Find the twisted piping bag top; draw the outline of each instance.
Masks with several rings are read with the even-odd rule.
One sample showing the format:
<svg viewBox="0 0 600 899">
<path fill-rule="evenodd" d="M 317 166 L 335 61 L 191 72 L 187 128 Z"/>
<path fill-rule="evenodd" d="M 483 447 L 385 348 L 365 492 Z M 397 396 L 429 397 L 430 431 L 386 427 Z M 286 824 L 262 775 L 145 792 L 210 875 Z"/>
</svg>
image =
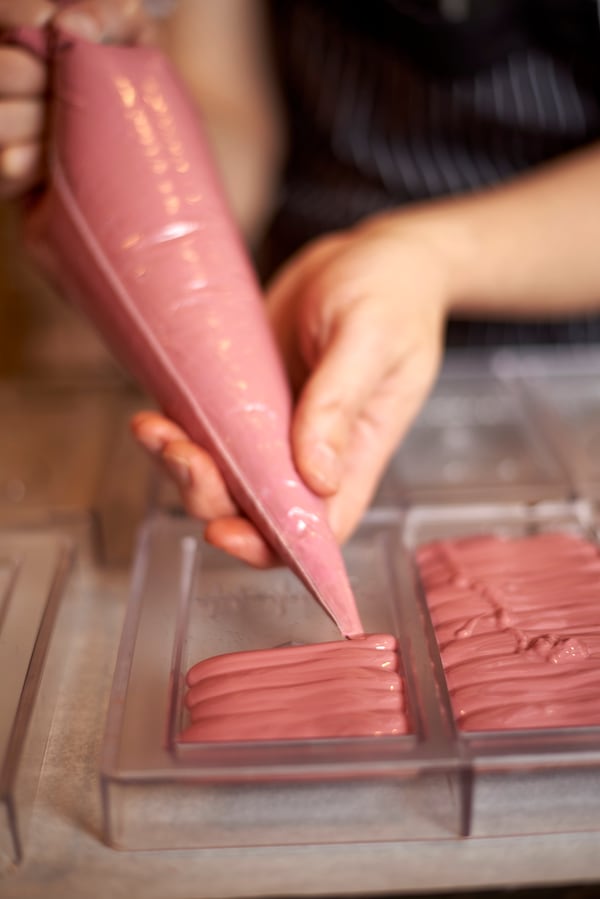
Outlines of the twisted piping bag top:
<svg viewBox="0 0 600 899">
<path fill-rule="evenodd" d="M 323 503 L 305 487 L 293 464 L 289 442 L 291 400 L 286 378 L 266 316 L 257 281 L 221 191 L 197 112 L 161 52 L 151 48 L 96 45 L 58 33 L 50 38 L 50 63 L 53 71 L 49 152 L 49 187 L 30 221 L 29 238 L 34 254 L 63 290 L 91 318 L 117 356 L 135 374 L 171 418 L 213 455 L 236 501 L 284 561 L 292 568 L 326 609 L 346 637 L 363 632 L 339 548 L 325 520 Z"/>
</svg>

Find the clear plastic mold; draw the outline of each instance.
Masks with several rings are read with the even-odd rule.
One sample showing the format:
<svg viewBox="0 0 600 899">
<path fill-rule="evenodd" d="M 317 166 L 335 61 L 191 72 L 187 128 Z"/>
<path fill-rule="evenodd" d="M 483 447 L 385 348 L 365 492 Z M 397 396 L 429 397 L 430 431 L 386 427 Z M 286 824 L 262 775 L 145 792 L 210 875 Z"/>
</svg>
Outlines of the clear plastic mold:
<svg viewBox="0 0 600 899">
<path fill-rule="evenodd" d="M 403 736 L 182 744 L 177 739 L 185 720 L 182 701 L 184 671 L 201 658 L 229 651 L 277 646 L 289 642 L 319 642 L 339 637 L 328 617 L 288 570 L 255 571 L 200 546 L 200 530 L 184 518 L 160 515 L 146 526 L 139 549 L 133 589 L 115 673 L 102 760 L 102 785 L 106 841 L 119 848 L 134 849 L 339 842 L 457 836 L 461 830 L 461 762 L 448 750 L 449 723 L 440 712 L 413 605 L 402 602 L 401 571 L 396 569 L 398 550 L 398 519 L 387 517 L 365 523 L 346 550 L 348 568 L 367 632 L 392 632 L 399 637 L 400 664 L 408 701 L 411 732 Z"/>
<path fill-rule="evenodd" d="M 37 788 L 61 674 L 64 650 L 56 624 L 63 590 L 72 559 L 72 546 L 67 542 L 50 533 L 0 530 L 0 810 L 0 862 L 21 862 L 25 852 L 27 828 Z"/>
<path fill-rule="evenodd" d="M 600 808 L 596 800 L 600 786 L 600 726 L 466 732 L 454 727 L 455 750 L 466 763 L 464 806 L 467 811 L 466 833 L 475 836 L 486 836 L 600 830 Z M 417 547 L 434 540 L 486 534 L 517 537 L 548 531 L 570 533 L 595 541 L 592 510 L 586 502 L 563 504 L 442 506 L 416 507 L 407 514 L 404 529 L 405 552 L 413 570 L 415 597 L 420 604 L 441 705 L 450 717 L 454 717 L 434 628 L 431 622 L 414 555 Z"/>
</svg>

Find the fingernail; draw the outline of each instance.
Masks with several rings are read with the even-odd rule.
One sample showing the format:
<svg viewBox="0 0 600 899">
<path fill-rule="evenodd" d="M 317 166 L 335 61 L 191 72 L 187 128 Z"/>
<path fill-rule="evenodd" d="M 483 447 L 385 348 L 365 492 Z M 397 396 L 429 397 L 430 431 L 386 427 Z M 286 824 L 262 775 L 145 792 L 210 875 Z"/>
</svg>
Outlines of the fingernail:
<svg viewBox="0 0 600 899">
<path fill-rule="evenodd" d="M 334 536 L 338 542 L 341 542 L 341 537 L 344 531 L 344 516 L 336 504 L 332 503 L 328 508 L 328 512 L 327 519 L 329 527 Z"/>
<path fill-rule="evenodd" d="M 33 166 L 35 158 L 35 152 L 30 146 L 14 146 L 6 149 L 2 155 L 2 170 L 5 177 L 13 179 L 21 178 L 28 174 L 28 169 Z"/>
<path fill-rule="evenodd" d="M 165 444 L 165 440 L 159 435 L 153 432 L 145 432 L 142 430 L 136 430 L 134 427 L 134 433 L 137 440 L 150 452 L 155 454 L 160 452 L 163 448 Z"/>
<path fill-rule="evenodd" d="M 325 489 L 333 491 L 338 490 L 341 475 L 339 459 L 338 455 L 331 446 L 325 443 L 316 443 L 311 449 L 309 455 L 309 466 L 314 479 L 319 481 Z"/>
<path fill-rule="evenodd" d="M 102 37 L 102 31 L 100 25 L 94 18 L 79 11 L 67 11 L 57 19 L 59 26 L 68 32 L 91 41 L 96 42 L 100 41 Z"/>
<path fill-rule="evenodd" d="M 162 458 L 167 469 L 178 485 L 180 487 L 184 489 L 189 487 L 192 481 L 190 468 L 189 464 L 186 460 L 179 456 L 164 454 Z"/>
</svg>

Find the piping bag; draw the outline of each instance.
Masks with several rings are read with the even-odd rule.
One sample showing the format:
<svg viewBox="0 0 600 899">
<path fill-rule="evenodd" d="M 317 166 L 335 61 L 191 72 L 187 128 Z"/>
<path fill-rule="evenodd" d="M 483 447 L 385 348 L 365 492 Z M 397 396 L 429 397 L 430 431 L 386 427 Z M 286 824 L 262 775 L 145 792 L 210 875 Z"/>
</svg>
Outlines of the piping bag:
<svg viewBox="0 0 600 899">
<path fill-rule="evenodd" d="M 26 224 L 28 243 L 38 263 L 61 289 L 91 319 L 114 354 L 155 399 L 163 411 L 212 454 L 236 502 L 283 561 L 295 572 L 347 637 L 363 632 L 340 549 L 326 521 L 323 503 L 304 484 L 293 463 L 289 438 L 292 405 L 289 387 L 267 318 L 256 277 L 223 195 L 197 110 L 164 55 L 154 48 L 95 44 L 55 30 L 17 29 L 7 39 L 47 58 L 51 72 L 48 187 Z"/>
</svg>

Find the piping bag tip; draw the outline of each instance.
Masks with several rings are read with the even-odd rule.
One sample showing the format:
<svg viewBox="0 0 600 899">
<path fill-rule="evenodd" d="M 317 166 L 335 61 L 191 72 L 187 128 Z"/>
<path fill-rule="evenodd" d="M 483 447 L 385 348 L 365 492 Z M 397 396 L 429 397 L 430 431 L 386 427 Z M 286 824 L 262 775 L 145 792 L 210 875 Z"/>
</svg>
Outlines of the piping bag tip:
<svg viewBox="0 0 600 899">
<path fill-rule="evenodd" d="M 328 612 L 344 638 L 349 640 L 365 636 L 365 631 L 361 622 L 353 594 L 345 600 L 345 607 L 343 611 L 339 611 L 334 615 L 330 610 L 329 606 L 320 601 Z"/>
<path fill-rule="evenodd" d="M 330 535 L 331 544 L 324 549 L 330 566 L 326 573 L 319 570 L 319 563 L 323 558 L 317 553 L 303 560 L 302 555 L 303 546 L 298 547 L 294 556 L 289 559 L 290 568 L 296 571 L 322 607 L 332 620 L 345 639 L 351 639 L 363 636 L 365 632 L 359 614 L 354 593 L 351 586 L 343 557 L 331 532 Z M 298 559 L 305 562 L 305 572 L 298 570 Z"/>
</svg>

